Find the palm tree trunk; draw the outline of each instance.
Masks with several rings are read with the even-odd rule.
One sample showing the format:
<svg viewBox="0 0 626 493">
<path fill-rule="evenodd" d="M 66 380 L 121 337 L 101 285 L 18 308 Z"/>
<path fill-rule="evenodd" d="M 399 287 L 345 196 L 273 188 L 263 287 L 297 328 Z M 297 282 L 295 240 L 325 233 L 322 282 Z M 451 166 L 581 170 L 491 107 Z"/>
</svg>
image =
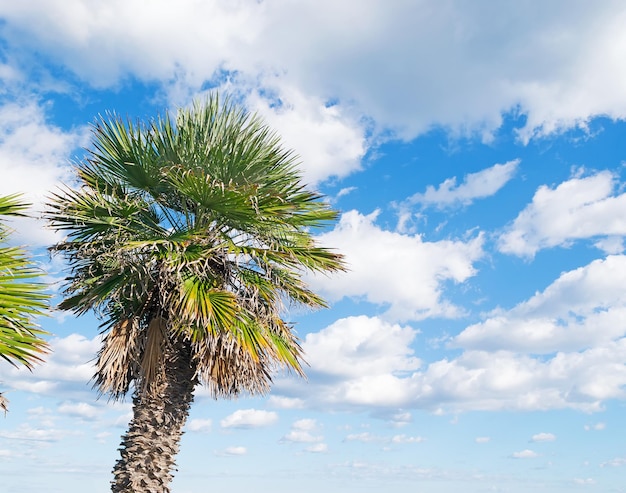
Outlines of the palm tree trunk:
<svg viewBox="0 0 626 493">
<path fill-rule="evenodd" d="M 149 392 L 138 389 L 133 396 L 133 416 L 127 432 L 122 438 L 120 449 L 121 456 L 113 470 L 114 478 L 111 484 L 113 493 L 170 493 L 169 484 L 172 480 L 175 463 L 175 457 L 178 452 L 183 427 L 186 421 L 193 398 L 193 391 L 196 383 L 189 344 L 184 341 L 171 341 L 168 348 L 164 351 L 162 376 L 158 378 Z"/>
</svg>

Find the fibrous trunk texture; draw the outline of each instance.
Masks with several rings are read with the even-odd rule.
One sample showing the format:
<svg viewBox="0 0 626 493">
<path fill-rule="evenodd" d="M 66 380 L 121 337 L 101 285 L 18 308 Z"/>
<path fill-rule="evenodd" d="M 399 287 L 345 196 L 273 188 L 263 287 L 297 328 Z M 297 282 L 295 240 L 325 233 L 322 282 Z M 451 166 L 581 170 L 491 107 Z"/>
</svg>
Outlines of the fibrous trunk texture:
<svg viewBox="0 0 626 493">
<path fill-rule="evenodd" d="M 172 341 L 163 353 L 163 373 L 157 377 L 155 384 L 146 390 L 137 389 L 133 398 L 133 416 L 127 432 L 122 438 L 120 449 L 121 456 L 113 470 L 114 478 L 112 484 L 112 493 L 170 493 L 169 485 L 172 479 L 175 465 L 175 458 L 193 397 L 195 379 L 189 347 L 184 341 Z"/>
</svg>

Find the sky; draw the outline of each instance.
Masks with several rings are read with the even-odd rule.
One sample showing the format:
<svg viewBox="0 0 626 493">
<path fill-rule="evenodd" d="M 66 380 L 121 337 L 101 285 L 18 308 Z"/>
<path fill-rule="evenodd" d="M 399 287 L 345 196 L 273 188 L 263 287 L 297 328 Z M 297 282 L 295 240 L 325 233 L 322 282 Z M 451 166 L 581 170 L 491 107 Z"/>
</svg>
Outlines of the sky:
<svg viewBox="0 0 626 493">
<path fill-rule="evenodd" d="M 24 193 L 37 217 L 51 192 L 73 184 L 72 163 L 82 158 L 95 118 L 108 112 L 143 121 L 187 105 L 215 89 L 229 94 L 264 119 L 301 158 L 302 177 L 340 212 L 339 220 L 316 235 L 319 243 L 343 252 L 350 271 L 328 277 L 308 276 L 308 283 L 328 300 L 331 308 L 315 312 L 289 311 L 305 351 L 307 379 L 277 373 L 269 396 L 217 402 L 199 387 L 186 427 L 172 488 L 175 493 L 271 491 L 412 492 L 625 492 L 626 452 L 626 250 L 626 6 L 622 0 L 473 1 L 453 0 L 23 0 L 0 0 L 0 194 Z M 105 493 L 131 411 L 130 399 L 114 403 L 92 391 L 93 360 L 100 343 L 97 318 L 54 312 L 38 321 L 50 334 L 51 355 L 32 372 L 0 363 L 0 388 L 10 400 L 10 412 L 0 419 L 0 476 L 4 493 Z M 29 247 L 57 296 L 65 274 L 62 259 L 48 256 L 46 248 L 61 238 L 38 220 L 12 220 L 15 242 Z"/>
</svg>

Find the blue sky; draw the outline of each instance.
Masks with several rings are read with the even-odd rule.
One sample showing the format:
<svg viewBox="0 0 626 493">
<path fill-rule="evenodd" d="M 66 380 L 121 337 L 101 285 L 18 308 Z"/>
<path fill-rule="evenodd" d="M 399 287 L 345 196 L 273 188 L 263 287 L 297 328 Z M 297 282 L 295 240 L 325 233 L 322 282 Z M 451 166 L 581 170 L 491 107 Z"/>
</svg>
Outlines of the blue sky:
<svg viewBox="0 0 626 493">
<path fill-rule="evenodd" d="M 311 277 L 308 282 L 328 299 L 332 308 L 314 313 L 291 312 L 309 362 L 307 381 L 278 373 L 270 396 L 217 402 L 199 388 L 182 443 L 173 490 L 179 493 L 225 490 L 364 492 L 390 488 L 397 492 L 622 492 L 626 455 L 624 417 L 626 374 L 626 143 L 626 8 L 621 1 L 556 0 L 549 2 L 327 0 L 273 1 L 0 0 L 0 194 L 23 192 L 40 212 L 47 195 L 63 183 L 72 185 L 71 165 L 89 142 L 89 124 L 107 111 L 144 119 L 186 105 L 215 87 L 228 92 L 265 119 L 301 157 L 303 177 L 342 213 L 338 222 L 319 234 L 319 242 L 343 251 L 351 271 L 332 277 Z M 5 492 L 106 492 L 120 439 L 130 417 L 130 402 L 112 403 L 90 391 L 93 358 L 99 346 L 97 319 L 56 313 L 40 322 L 51 334 L 52 355 L 31 373 L 0 365 L 0 386 L 10 400 L 11 412 L 0 421 L 0 474 Z M 30 246 L 57 291 L 61 285 L 64 264 L 44 249 L 59 238 L 37 220 L 13 221 L 17 242 Z"/>
</svg>

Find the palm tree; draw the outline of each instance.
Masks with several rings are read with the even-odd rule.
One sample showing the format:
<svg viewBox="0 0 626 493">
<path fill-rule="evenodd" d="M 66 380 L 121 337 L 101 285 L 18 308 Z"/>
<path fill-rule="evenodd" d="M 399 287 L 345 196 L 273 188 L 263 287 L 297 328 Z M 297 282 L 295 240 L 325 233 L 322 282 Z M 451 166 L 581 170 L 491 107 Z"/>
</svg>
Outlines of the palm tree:
<svg viewBox="0 0 626 493">
<path fill-rule="evenodd" d="M 0 357 L 14 366 L 23 365 L 31 370 L 35 363 L 42 361 L 41 356 L 48 351 L 47 342 L 40 337 L 47 334 L 34 323 L 34 319 L 46 309 L 48 297 L 45 293 L 45 285 L 34 281 L 43 274 L 31 263 L 22 248 L 6 245 L 10 232 L 4 223 L 0 223 Z M 0 196 L 0 216 L 23 216 L 29 205 L 21 202 L 19 195 Z M 0 409 L 7 411 L 8 400 L 0 392 Z"/>
<path fill-rule="evenodd" d="M 103 393 L 119 399 L 133 389 L 133 416 L 120 447 L 121 456 L 113 469 L 112 492 L 168 492 L 183 427 L 197 384 L 206 384 L 214 397 L 232 397 L 241 393 L 262 394 L 269 390 L 272 373 L 281 367 L 303 376 L 301 349 L 291 324 L 284 320 L 286 303 L 322 308 L 326 303 L 301 280 L 304 271 L 332 272 L 344 269 L 341 255 L 315 244 L 310 230 L 334 220 L 337 214 L 302 184 L 294 154 L 282 148 L 279 138 L 258 119 L 227 99 L 212 95 L 204 102 L 143 124 L 126 122 L 113 115 L 99 119 L 93 130 L 93 144 L 86 159 L 75 166 L 81 188 L 63 190 L 54 196 L 47 215 L 55 229 L 65 231 L 67 238 L 52 249 L 66 254 L 71 272 L 61 308 L 80 315 L 92 309 L 102 318 L 103 343 L 96 361 L 95 385 Z"/>
</svg>

